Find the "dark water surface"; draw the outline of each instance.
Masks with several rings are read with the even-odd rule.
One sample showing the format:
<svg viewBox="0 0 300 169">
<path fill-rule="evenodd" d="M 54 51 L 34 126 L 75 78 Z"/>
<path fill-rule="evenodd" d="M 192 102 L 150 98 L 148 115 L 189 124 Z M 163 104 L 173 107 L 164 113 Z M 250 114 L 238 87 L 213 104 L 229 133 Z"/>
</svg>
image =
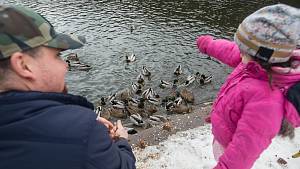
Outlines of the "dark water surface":
<svg viewBox="0 0 300 169">
<path fill-rule="evenodd" d="M 81 61 L 94 67 L 88 72 L 68 72 L 67 81 L 71 93 L 84 95 L 92 102 L 98 101 L 100 96 L 104 96 L 123 88 L 129 87 L 132 81 L 135 81 L 143 65 L 147 66 L 151 70 L 154 75 L 151 80 L 147 85 L 157 89 L 160 79 L 166 80 L 170 80 L 174 79 L 172 72 L 179 63 L 183 66 L 184 72 L 187 75 L 198 71 L 207 74 L 213 75 L 213 80 L 211 84 L 205 86 L 201 86 L 194 84 L 191 88 L 197 96 L 197 102 L 201 102 L 213 99 L 225 78 L 231 70 L 226 66 L 211 60 L 206 59 L 206 56 L 198 53 L 195 43 L 196 37 L 201 34 L 210 34 L 222 38 L 232 39 L 235 31 L 239 24 L 247 15 L 264 6 L 278 3 L 278 1 L 270 0 L 263 1 L 259 0 L 248 1 L 246 0 L 217 0 L 213 1 L 203 0 L 166 0 L 162 1 L 154 0 L 112 0 L 108 1 L 98 0 L 0 0 L 1 4 L 13 4 L 23 5 L 34 9 L 42 14 L 55 26 L 57 31 L 62 32 L 73 32 L 80 35 L 84 35 L 87 39 L 87 44 L 81 49 L 74 51 L 78 53 Z M 123 56 L 127 53 L 136 53 L 137 61 L 131 64 L 126 64 Z M 299 0 L 292 1 L 281 1 L 299 7 L 300 3 Z M 130 30 L 131 25 L 135 27 L 132 34 Z"/>
</svg>

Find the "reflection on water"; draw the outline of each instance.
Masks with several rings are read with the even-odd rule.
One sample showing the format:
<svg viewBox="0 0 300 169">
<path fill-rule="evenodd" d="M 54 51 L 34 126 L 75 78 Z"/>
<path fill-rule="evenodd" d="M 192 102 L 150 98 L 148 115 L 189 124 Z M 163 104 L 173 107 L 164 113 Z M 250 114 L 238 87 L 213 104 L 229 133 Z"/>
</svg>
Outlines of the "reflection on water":
<svg viewBox="0 0 300 169">
<path fill-rule="evenodd" d="M 154 75 L 148 85 L 157 88 L 160 79 L 167 80 L 172 80 L 173 76 L 172 73 L 175 67 L 180 63 L 183 67 L 185 74 L 194 73 L 198 71 L 215 76 L 212 84 L 204 87 L 194 86 L 192 88 L 197 96 L 199 102 L 209 100 L 213 98 L 227 75 L 231 70 L 223 65 L 208 59 L 203 55 L 198 53 L 195 43 L 196 37 L 201 34 L 210 34 L 219 37 L 231 39 L 238 25 L 244 17 L 263 6 L 277 3 L 279 1 L 269 0 L 262 1 L 258 0 L 249 1 L 221 0 L 212 1 L 204 0 L 167 0 L 163 1 L 153 0 L 98 0 L 6 0 L 2 0 L 2 4 L 19 4 L 33 8 L 44 15 L 56 28 L 60 32 L 72 32 L 86 36 L 88 42 L 84 48 L 74 51 L 79 54 L 79 58 L 94 68 L 88 72 L 69 72 L 67 79 L 71 93 L 86 95 L 91 101 L 96 101 L 100 96 L 107 95 L 120 89 L 130 86 L 130 82 L 135 80 L 144 64 L 152 71 Z M 126 64 L 124 54 L 133 52 L 136 54 L 137 61 L 131 64 Z M 284 2 L 296 5 L 297 0 Z"/>
</svg>

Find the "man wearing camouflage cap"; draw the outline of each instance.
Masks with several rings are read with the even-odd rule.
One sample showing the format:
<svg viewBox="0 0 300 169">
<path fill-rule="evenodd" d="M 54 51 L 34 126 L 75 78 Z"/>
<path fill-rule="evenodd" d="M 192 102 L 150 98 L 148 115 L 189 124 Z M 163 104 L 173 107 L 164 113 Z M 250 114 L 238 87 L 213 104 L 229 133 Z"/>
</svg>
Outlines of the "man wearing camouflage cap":
<svg viewBox="0 0 300 169">
<path fill-rule="evenodd" d="M 127 169 L 135 168 L 135 159 L 130 146 L 127 141 L 128 135 L 120 122 L 115 126 L 103 119 L 97 121 L 92 104 L 82 97 L 68 94 L 64 79 L 68 66 L 60 57 L 60 52 L 63 50 L 80 48 L 84 43 L 84 38 L 73 35 L 60 34 L 56 32 L 53 27 L 45 18 L 29 9 L 22 7 L 16 7 L 0 5 L 0 127 L 0 168 L 11 169 L 94 169 L 102 168 L 111 169 Z"/>
</svg>

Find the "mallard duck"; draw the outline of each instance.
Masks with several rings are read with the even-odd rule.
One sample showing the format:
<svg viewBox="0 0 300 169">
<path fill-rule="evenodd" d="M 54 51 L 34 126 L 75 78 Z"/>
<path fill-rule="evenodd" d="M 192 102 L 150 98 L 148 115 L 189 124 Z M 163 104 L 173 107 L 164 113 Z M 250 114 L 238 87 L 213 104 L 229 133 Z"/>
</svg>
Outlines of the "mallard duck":
<svg viewBox="0 0 300 169">
<path fill-rule="evenodd" d="M 147 77 L 150 76 L 151 76 L 151 72 L 145 67 L 147 66 L 143 66 L 142 69 L 142 74 Z"/>
<path fill-rule="evenodd" d="M 151 116 L 152 115 L 158 111 L 158 109 L 156 105 L 148 104 L 144 106 L 144 110 L 145 110 L 147 116 Z"/>
<path fill-rule="evenodd" d="M 133 93 L 138 94 L 138 95 L 142 93 L 142 86 L 139 84 L 133 83 L 133 81 L 131 86 Z"/>
<path fill-rule="evenodd" d="M 147 99 L 150 97 L 153 97 L 153 89 L 151 88 L 149 88 L 145 90 L 142 94 L 142 98 Z"/>
<path fill-rule="evenodd" d="M 122 90 L 121 90 L 116 93 L 115 98 L 118 100 L 124 101 L 128 101 L 131 97 L 133 94 L 130 89 L 126 88 Z"/>
<path fill-rule="evenodd" d="M 122 109 L 126 108 L 125 107 L 125 103 L 123 101 L 119 100 L 113 100 L 112 103 L 113 108 Z"/>
<path fill-rule="evenodd" d="M 81 63 L 78 61 L 77 61 L 74 63 L 72 63 L 68 60 L 66 60 L 66 61 L 68 65 L 69 71 L 75 70 L 84 71 L 89 71 L 92 67 L 88 65 Z"/>
<path fill-rule="evenodd" d="M 107 100 L 111 103 L 116 99 L 116 94 L 112 94 L 108 96 Z"/>
<path fill-rule="evenodd" d="M 130 120 L 134 125 L 139 126 L 141 127 L 145 125 L 145 122 L 142 118 L 140 114 L 132 114 L 132 116 L 131 114 L 129 118 Z"/>
<path fill-rule="evenodd" d="M 142 74 L 139 74 L 137 77 L 137 82 L 142 85 L 144 85 L 144 82 L 145 80 Z"/>
<path fill-rule="evenodd" d="M 132 55 L 126 55 L 125 58 L 126 56 L 126 61 L 127 63 L 134 62 L 136 59 L 136 57 L 134 53 L 130 54 Z"/>
<path fill-rule="evenodd" d="M 128 102 L 128 106 L 131 106 L 138 107 L 139 103 L 139 100 L 135 98 L 130 98 Z"/>
<path fill-rule="evenodd" d="M 174 106 L 176 107 L 181 105 L 182 103 L 183 105 L 183 99 L 181 97 L 177 97 L 174 101 Z"/>
<path fill-rule="evenodd" d="M 211 83 L 212 79 L 212 76 L 206 76 L 203 74 L 202 74 L 200 79 L 199 82 L 201 85 L 204 85 L 208 83 Z"/>
<path fill-rule="evenodd" d="M 169 111 L 173 113 L 180 114 L 182 114 L 191 113 L 193 109 L 191 109 L 193 108 L 189 106 L 184 104 L 180 104 L 179 106 L 174 106 L 170 107 L 170 110 Z"/>
<path fill-rule="evenodd" d="M 168 120 L 165 116 L 159 115 L 153 115 L 148 117 L 150 118 L 148 119 L 149 123 L 152 123 L 150 124 L 155 125 L 167 122 Z"/>
<path fill-rule="evenodd" d="M 192 92 L 185 88 L 183 88 L 179 93 L 179 94 L 183 100 L 184 99 L 186 102 L 190 103 L 194 103 L 195 97 L 194 99 L 194 94 Z"/>
<path fill-rule="evenodd" d="M 178 76 L 178 75 L 182 74 L 183 70 L 182 72 L 182 69 L 180 64 L 174 71 L 174 74 Z"/>
<path fill-rule="evenodd" d="M 67 60 L 72 61 L 79 61 L 78 55 L 75 53 L 69 53 L 66 58 Z"/>
<path fill-rule="evenodd" d="M 193 75 L 189 75 L 186 80 L 185 82 L 185 86 L 187 86 L 191 84 L 195 81 L 195 76 Z"/>
<path fill-rule="evenodd" d="M 298 152 L 293 155 L 292 154 L 292 158 L 299 158 L 300 156 L 300 149 L 299 152 Z"/>
<path fill-rule="evenodd" d="M 100 99 L 100 105 L 104 106 L 105 105 L 106 105 L 105 99 L 106 98 L 102 97 Z"/>
<path fill-rule="evenodd" d="M 96 117 L 97 121 L 100 117 L 102 117 L 108 120 L 110 119 L 110 111 L 106 111 L 108 110 L 102 108 L 101 106 L 97 106 L 95 110 L 96 115 L 97 113 L 97 119 Z"/>
<path fill-rule="evenodd" d="M 156 98 L 152 97 L 148 97 L 147 101 L 152 104 L 156 105 L 160 105 L 160 101 Z"/>
<path fill-rule="evenodd" d="M 175 107 L 174 102 L 170 101 L 168 102 L 167 103 L 165 107 L 166 110 L 169 111 L 170 111 L 171 108 Z"/>
<path fill-rule="evenodd" d="M 126 118 L 127 117 L 127 113 L 126 113 L 125 109 L 121 109 L 110 107 L 112 108 L 108 108 L 107 110 L 110 114 L 112 116 L 116 118 Z"/>
<path fill-rule="evenodd" d="M 102 109 L 102 107 L 101 106 L 97 106 L 95 110 L 94 110 L 96 114 L 96 119 L 99 119 L 101 115 Z"/>
<path fill-rule="evenodd" d="M 127 107 L 126 105 L 126 109 L 129 114 L 130 115 L 134 114 L 138 114 L 142 116 L 143 117 L 147 117 L 148 116 L 144 109 L 144 107 L 142 108 L 138 107 L 140 106 L 137 107 L 132 105 L 128 105 Z"/>
<path fill-rule="evenodd" d="M 168 88 L 172 88 L 176 89 L 177 87 L 178 79 L 175 79 L 173 82 L 173 83 L 167 81 L 161 80 L 160 83 L 159 87 L 163 89 Z"/>
</svg>

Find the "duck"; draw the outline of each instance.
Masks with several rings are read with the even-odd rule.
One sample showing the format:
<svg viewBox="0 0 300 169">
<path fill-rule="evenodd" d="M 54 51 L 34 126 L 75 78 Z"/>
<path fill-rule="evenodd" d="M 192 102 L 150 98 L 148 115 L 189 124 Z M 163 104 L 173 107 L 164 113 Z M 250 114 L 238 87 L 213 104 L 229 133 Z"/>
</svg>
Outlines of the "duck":
<svg viewBox="0 0 300 169">
<path fill-rule="evenodd" d="M 107 109 L 107 110 L 110 114 L 112 117 L 119 118 L 126 118 L 127 117 L 127 113 L 126 113 L 125 109 L 122 109 L 110 107 L 110 108 Z"/>
<path fill-rule="evenodd" d="M 166 103 L 165 109 L 168 111 L 172 110 L 170 109 L 172 108 L 176 107 L 175 106 L 174 102 L 170 101 Z"/>
<path fill-rule="evenodd" d="M 152 115 L 158 111 L 158 109 L 156 105 L 150 104 L 148 104 L 144 106 L 144 109 L 147 117 L 148 117 Z"/>
<path fill-rule="evenodd" d="M 133 93 L 137 94 L 138 95 L 142 93 L 142 86 L 140 84 L 134 83 L 132 82 L 131 88 L 132 88 Z"/>
<path fill-rule="evenodd" d="M 142 94 L 142 98 L 147 99 L 150 97 L 153 97 L 153 89 L 151 88 L 149 88 L 145 90 Z"/>
<path fill-rule="evenodd" d="M 95 110 L 95 112 L 97 116 L 96 120 L 97 118 L 97 120 L 101 117 L 105 118 L 105 119 L 109 120 L 111 115 L 110 116 L 110 111 L 106 111 L 108 110 L 102 108 L 101 106 L 97 106 Z"/>
<path fill-rule="evenodd" d="M 157 125 L 168 121 L 166 117 L 159 115 L 151 115 L 153 116 L 149 116 L 148 122 L 152 125 Z"/>
<path fill-rule="evenodd" d="M 126 109 L 129 115 L 135 114 L 139 114 L 143 117 L 147 117 L 148 116 L 144 109 L 144 106 L 140 106 L 140 102 L 136 107 L 136 105 L 128 104 L 130 105 L 126 106 Z"/>
<path fill-rule="evenodd" d="M 137 77 L 137 83 L 141 85 L 144 85 L 145 80 L 142 74 L 139 74 Z"/>
<path fill-rule="evenodd" d="M 125 89 L 118 91 L 115 96 L 115 99 L 120 100 L 125 102 L 129 100 L 133 94 L 130 89 L 126 88 Z"/>
<path fill-rule="evenodd" d="M 192 107 L 189 106 L 184 104 L 180 104 L 179 106 L 174 106 L 170 107 L 170 110 L 169 111 L 173 113 L 179 114 L 183 114 L 190 113 L 193 111 Z"/>
<path fill-rule="evenodd" d="M 110 94 L 107 99 L 110 103 L 113 103 L 114 100 L 116 100 L 116 94 Z"/>
<path fill-rule="evenodd" d="M 152 104 L 155 105 L 160 105 L 160 101 L 156 98 L 152 97 L 148 97 L 147 101 Z"/>
<path fill-rule="evenodd" d="M 136 57 L 134 53 L 130 54 L 132 55 L 128 55 L 128 54 L 125 56 L 126 60 L 127 63 L 134 62 L 136 59 Z"/>
<path fill-rule="evenodd" d="M 178 75 L 182 74 L 183 70 L 182 72 L 182 68 L 181 65 L 177 65 L 179 66 L 174 70 L 174 74 L 177 76 L 180 76 Z"/>
<path fill-rule="evenodd" d="M 100 99 L 100 105 L 104 106 L 105 105 L 106 105 L 105 99 L 106 98 L 102 97 Z"/>
<path fill-rule="evenodd" d="M 173 83 L 163 80 L 160 81 L 160 83 L 159 87 L 163 89 L 168 88 L 172 88 L 176 89 L 177 87 L 178 79 L 174 79 Z"/>
<path fill-rule="evenodd" d="M 140 114 L 131 114 L 129 118 L 132 123 L 137 126 L 142 127 L 146 124 L 144 120 L 142 118 Z"/>
<path fill-rule="evenodd" d="M 94 110 L 96 114 L 96 119 L 98 120 L 100 118 L 102 110 L 102 107 L 101 106 L 97 106 L 95 110 Z"/>
<path fill-rule="evenodd" d="M 299 158 L 300 156 L 300 149 L 299 152 L 298 152 L 293 155 L 292 154 L 292 158 Z"/>
<path fill-rule="evenodd" d="M 78 55 L 75 53 L 69 53 L 66 57 L 67 60 L 72 61 L 79 61 Z"/>
<path fill-rule="evenodd" d="M 120 109 L 124 109 L 125 107 L 125 103 L 123 101 L 119 100 L 113 100 L 112 103 L 112 107 L 115 108 Z"/>
<path fill-rule="evenodd" d="M 142 74 L 147 77 L 151 76 L 151 72 L 145 67 L 147 66 L 143 66 L 142 69 Z"/>
<path fill-rule="evenodd" d="M 211 74 L 210 76 L 205 76 L 203 73 L 199 81 L 200 84 L 203 85 L 210 83 L 211 83 L 212 79 L 212 78 Z"/>
<path fill-rule="evenodd" d="M 189 75 L 186 80 L 184 85 L 187 86 L 188 86 L 194 82 L 195 80 L 195 76 L 193 75 Z"/>
<path fill-rule="evenodd" d="M 92 67 L 88 65 L 78 62 L 80 61 L 72 62 L 71 64 L 70 60 L 66 60 L 66 62 L 68 65 L 69 71 L 75 70 L 84 71 L 89 71 Z"/>
<path fill-rule="evenodd" d="M 193 92 L 192 92 L 189 90 L 185 88 L 183 88 L 179 93 L 180 97 L 188 103 L 194 103 L 195 98 Z"/>
<path fill-rule="evenodd" d="M 181 97 L 177 97 L 174 101 L 174 106 L 177 107 L 181 105 L 182 103 L 183 105 L 183 99 Z"/>
</svg>

